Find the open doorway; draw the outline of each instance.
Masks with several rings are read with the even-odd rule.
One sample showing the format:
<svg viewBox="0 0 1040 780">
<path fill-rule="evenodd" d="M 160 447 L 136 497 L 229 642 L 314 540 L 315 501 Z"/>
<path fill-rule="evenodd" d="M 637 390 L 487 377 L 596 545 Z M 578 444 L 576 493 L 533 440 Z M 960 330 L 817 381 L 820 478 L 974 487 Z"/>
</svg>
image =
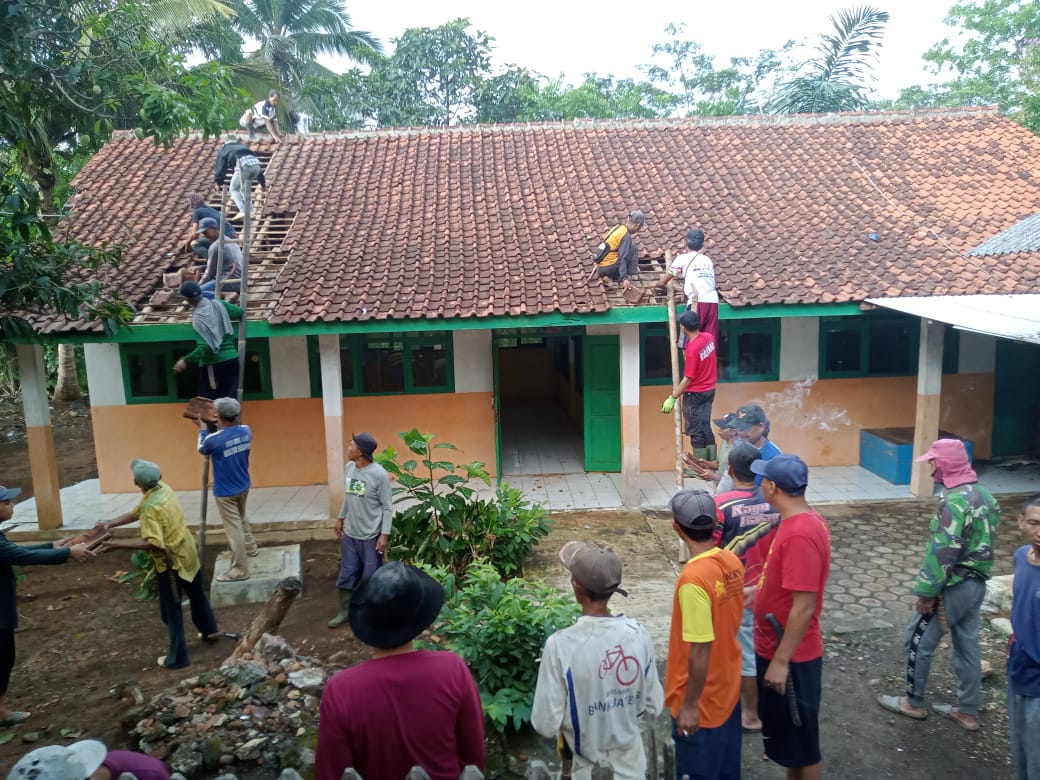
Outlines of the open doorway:
<svg viewBox="0 0 1040 780">
<path fill-rule="evenodd" d="M 499 408 L 500 472 L 504 476 L 584 473 L 582 370 L 582 336 L 563 333 L 522 332 L 496 333 L 494 344 L 496 355 L 496 386 Z"/>
</svg>

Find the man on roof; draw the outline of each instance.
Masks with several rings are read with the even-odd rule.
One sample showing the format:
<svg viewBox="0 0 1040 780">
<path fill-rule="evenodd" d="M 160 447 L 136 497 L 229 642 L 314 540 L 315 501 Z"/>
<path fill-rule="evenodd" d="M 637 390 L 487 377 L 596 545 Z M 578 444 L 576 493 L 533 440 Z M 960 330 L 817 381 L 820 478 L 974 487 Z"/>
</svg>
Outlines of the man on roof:
<svg viewBox="0 0 1040 780">
<path fill-rule="evenodd" d="M 270 134 L 272 140 L 276 143 L 281 142 L 276 108 L 280 101 L 280 94 L 278 90 L 270 89 L 267 99 L 259 101 L 250 108 L 246 110 L 240 119 L 240 125 L 248 130 L 250 140 L 256 140 L 256 130 L 263 130 Z"/>
<path fill-rule="evenodd" d="M 646 218 L 642 211 L 636 210 L 630 212 L 625 222 L 612 228 L 600 246 L 603 253 L 596 263 L 595 275 L 605 286 L 607 278 L 621 283 L 623 289 L 628 290 L 631 286 L 631 280 L 638 272 L 638 250 L 633 240 L 633 236 L 641 231 L 646 224 Z"/>
<path fill-rule="evenodd" d="M 234 168 L 229 188 L 230 194 L 239 210 L 236 218 L 240 219 L 251 207 L 251 195 L 253 183 L 258 183 L 261 188 L 266 188 L 266 181 L 260 161 L 249 147 L 235 140 L 229 140 L 221 149 L 216 159 L 214 170 L 214 181 L 218 188 L 222 186 L 228 170 Z"/>
<path fill-rule="evenodd" d="M 200 235 L 202 229 L 201 224 L 202 220 L 208 218 L 215 220 L 219 226 L 221 213 L 219 209 L 208 206 L 203 195 L 199 193 L 191 193 L 188 197 L 190 207 L 192 211 L 192 227 L 191 232 L 184 245 L 185 251 L 190 251 L 203 258 L 207 259 L 211 240 Z M 230 239 L 236 239 L 237 233 L 231 221 L 225 220 L 225 236 Z"/>
<path fill-rule="evenodd" d="M 208 261 L 203 276 L 198 282 L 203 296 L 211 299 L 216 297 L 217 271 L 220 259 L 219 223 L 211 217 L 206 217 L 200 221 L 199 236 L 209 242 L 208 253 Z M 239 292 L 243 265 L 243 256 L 239 244 L 225 239 L 223 243 L 223 261 L 221 271 L 221 283 L 220 292 Z"/>
</svg>

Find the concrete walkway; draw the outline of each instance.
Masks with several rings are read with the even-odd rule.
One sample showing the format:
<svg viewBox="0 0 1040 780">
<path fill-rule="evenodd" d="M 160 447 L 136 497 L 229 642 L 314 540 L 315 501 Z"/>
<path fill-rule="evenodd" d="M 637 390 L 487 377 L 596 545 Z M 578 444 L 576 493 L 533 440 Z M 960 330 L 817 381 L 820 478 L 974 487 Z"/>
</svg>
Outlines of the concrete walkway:
<svg viewBox="0 0 1040 780">
<path fill-rule="evenodd" d="M 504 481 L 520 490 L 532 501 L 543 504 L 552 512 L 578 510 L 621 508 L 620 474 L 576 473 L 551 475 L 509 476 Z M 811 503 L 821 505 L 911 498 L 908 486 L 894 485 L 858 466 L 812 468 L 807 495 Z M 259 488 L 250 491 L 248 510 L 251 522 L 256 525 L 285 523 L 311 525 L 328 522 L 326 485 Z M 93 478 L 61 490 L 65 529 L 86 529 L 97 522 L 130 511 L 140 499 L 140 493 L 101 494 L 98 479 Z M 980 466 L 980 481 L 995 493 L 1040 492 L 1040 465 L 1023 465 L 1016 469 Z M 664 509 L 675 490 L 675 475 L 670 472 L 648 472 L 640 475 L 641 509 Z M 29 499 L 16 505 L 14 520 L 18 531 L 38 531 L 35 499 Z M 199 524 L 202 491 L 179 491 L 178 495 L 190 524 Z M 215 505 L 211 500 L 209 508 L 210 522 L 219 525 Z M 685 487 L 707 487 L 701 480 L 688 479 Z M 495 492 L 481 483 L 478 487 L 481 494 L 491 496 Z"/>
</svg>

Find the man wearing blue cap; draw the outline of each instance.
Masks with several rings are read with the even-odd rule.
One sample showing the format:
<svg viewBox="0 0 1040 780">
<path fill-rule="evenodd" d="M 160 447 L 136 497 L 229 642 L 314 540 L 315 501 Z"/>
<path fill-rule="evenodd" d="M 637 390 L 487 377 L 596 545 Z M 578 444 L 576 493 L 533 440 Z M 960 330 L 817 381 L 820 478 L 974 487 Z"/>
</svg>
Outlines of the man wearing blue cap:
<svg viewBox="0 0 1040 780">
<path fill-rule="evenodd" d="M 819 742 L 819 710 L 821 694 L 823 645 L 819 625 L 830 561 L 830 535 L 826 521 L 805 500 L 809 469 L 797 455 L 781 454 L 769 460 L 755 460 L 750 470 L 762 477 L 761 490 L 766 500 L 780 513 L 780 523 L 766 559 L 754 601 L 754 639 L 759 690 L 759 710 L 766 756 L 788 769 L 787 777 L 796 780 L 816 780 L 823 775 Z M 796 693 L 785 698 L 791 685 Z"/>
<path fill-rule="evenodd" d="M 211 217 L 200 219 L 198 232 L 201 238 L 209 242 L 207 253 L 207 264 L 203 275 L 199 282 L 204 297 L 213 299 L 216 294 L 218 264 L 221 266 L 221 292 L 239 292 L 242 273 L 243 257 L 239 244 L 226 238 L 223 242 L 223 258 L 220 262 L 219 220 Z"/>
</svg>

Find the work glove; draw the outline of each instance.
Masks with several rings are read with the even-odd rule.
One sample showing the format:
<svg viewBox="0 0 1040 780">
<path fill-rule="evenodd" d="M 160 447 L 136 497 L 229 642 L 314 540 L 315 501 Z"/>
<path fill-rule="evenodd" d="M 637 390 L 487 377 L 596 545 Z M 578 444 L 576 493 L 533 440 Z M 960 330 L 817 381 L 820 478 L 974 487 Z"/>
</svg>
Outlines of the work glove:
<svg viewBox="0 0 1040 780">
<path fill-rule="evenodd" d="M 664 402 L 661 410 L 663 414 L 667 414 L 672 413 L 677 399 L 673 396 L 670 395 Z"/>
</svg>

